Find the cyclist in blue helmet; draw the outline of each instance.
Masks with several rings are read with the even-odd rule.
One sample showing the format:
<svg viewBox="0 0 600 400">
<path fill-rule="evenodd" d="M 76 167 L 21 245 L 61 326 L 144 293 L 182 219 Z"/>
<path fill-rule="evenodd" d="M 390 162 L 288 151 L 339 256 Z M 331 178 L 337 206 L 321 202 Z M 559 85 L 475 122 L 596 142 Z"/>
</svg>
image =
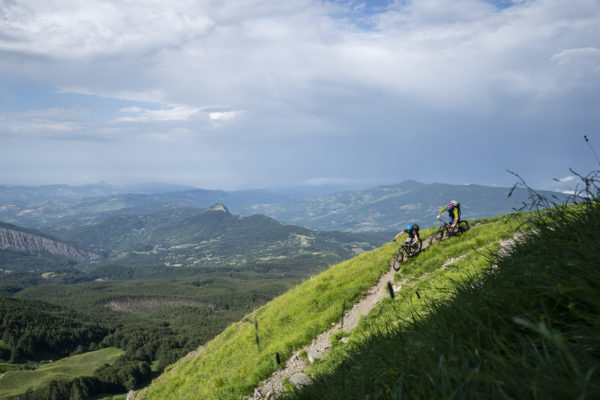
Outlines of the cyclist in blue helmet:
<svg viewBox="0 0 600 400">
<path fill-rule="evenodd" d="M 449 222 L 451 226 L 451 233 L 455 233 L 458 223 L 460 219 L 461 212 L 460 208 L 460 204 L 457 200 L 452 200 L 446 206 L 442 207 L 437 216 L 437 219 L 440 219 L 441 215 L 444 211 L 447 211 L 449 215 Z"/>
<path fill-rule="evenodd" d="M 395 236 L 393 241 L 397 241 L 395 240 L 401 235 L 407 233 L 408 237 L 405 242 L 407 243 L 411 243 L 415 241 L 415 238 L 418 242 L 420 239 L 419 232 L 419 228 L 418 224 L 408 224 L 405 229 L 400 232 Z"/>
</svg>

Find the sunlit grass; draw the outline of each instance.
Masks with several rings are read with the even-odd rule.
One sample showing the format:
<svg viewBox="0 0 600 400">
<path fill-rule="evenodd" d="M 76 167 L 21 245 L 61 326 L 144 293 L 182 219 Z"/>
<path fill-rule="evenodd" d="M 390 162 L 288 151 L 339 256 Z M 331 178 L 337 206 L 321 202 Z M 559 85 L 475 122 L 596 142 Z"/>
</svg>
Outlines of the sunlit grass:
<svg viewBox="0 0 600 400">
<path fill-rule="evenodd" d="M 25 370 L 11 371 L 7 372 L 0 377 L 0 399 L 6 399 L 23 394 L 30 389 L 34 391 L 44 387 L 52 380 L 69 380 L 81 376 L 92 376 L 95 370 L 107 363 L 111 364 L 125 353 L 123 350 L 111 347 L 65 358 L 58 361 L 40 365 L 40 367 L 34 370 Z"/>
<path fill-rule="evenodd" d="M 335 347 L 326 359 L 314 366 L 310 371 L 315 383 L 298 393 L 288 394 L 287 399 L 428 399 L 435 398 L 480 399 L 484 398 L 531 399 L 561 398 L 568 399 L 594 399 L 600 391 L 600 289 L 600 206 L 597 202 L 577 207 L 558 207 L 550 212 L 529 215 L 530 230 L 514 247 L 511 253 L 496 260 L 488 256 L 499 249 L 499 244 L 489 236 L 494 229 L 500 239 L 511 234 L 499 224 L 481 226 L 469 232 L 461 240 L 442 242 L 406 265 L 402 275 L 406 283 L 395 299 L 384 301 L 361 323 L 346 345 Z M 444 258 L 460 256 L 466 250 L 467 256 L 442 269 L 434 269 Z M 486 267 L 497 261 L 497 268 L 490 270 Z"/>
<path fill-rule="evenodd" d="M 261 381 L 277 369 L 275 354 L 279 354 L 284 363 L 294 350 L 309 342 L 317 335 L 326 330 L 341 317 L 343 304 L 349 309 L 373 285 L 388 267 L 389 260 L 398 248 L 392 244 L 388 244 L 380 249 L 364 253 L 350 260 L 336 265 L 321 274 L 310 279 L 247 316 L 243 321 L 230 326 L 221 334 L 207 344 L 205 352 L 200 356 L 179 362 L 174 369 L 156 380 L 149 389 L 142 391 L 136 398 L 151 399 L 237 399 L 242 395 L 249 392 Z"/>
</svg>

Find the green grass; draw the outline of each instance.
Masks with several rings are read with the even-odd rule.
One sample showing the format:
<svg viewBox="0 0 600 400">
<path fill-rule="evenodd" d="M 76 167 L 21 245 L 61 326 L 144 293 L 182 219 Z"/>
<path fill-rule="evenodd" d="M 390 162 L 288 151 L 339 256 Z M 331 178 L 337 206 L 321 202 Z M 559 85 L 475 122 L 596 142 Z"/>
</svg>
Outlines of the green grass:
<svg viewBox="0 0 600 400">
<path fill-rule="evenodd" d="M 126 400 L 127 396 L 127 392 L 123 394 L 103 395 L 98 396 L 96 397 L 92 397 L 91 400 Z"/>
<path fill-rule="evenodd" d="M 40 367 L 34 370 L 28 370 L 10 371 L 0 376 L 0 399 L 6 399 L 23 394 L 30 388 L 34 391 L 41 389 L 51 381 L 60 379 L 69 380 L 81 376 L 91 376 L 96 369 L 107 363 L 111 364 L 118 358 L 124 354 L 124 351 L 116 348 L 107 348 L 78 355 L 62 359 L 58 361 L 40 365 Z"/>
<path fill-rule="evenodd" d="M 510 254 L 500 258 L 496 269 L 487 271 L 476 268 L 485 253 L 470 251 L 467 257 L 442 270 L 431 270 L 429 259 L 462 247 L 468 242 L 442 243 L 416 259 L 408 270 L 422 276 L 427 273 L 428 279 L 409 278 L 397 301 L 384 301 L 362 323 L 345 346 L 336 346 L 324 361 L 314 365 L 310 372 L 316 382 L 299 393 L 290 393 L 284 399 L 450 399 L 593 399 L 600 391 L 600 204 L 596 202 L 584 207 L 559 207 L 549 213 L 533 215 L 529 234 L 515 246 Z M 471 279 L 450 281 L 442 279 L 448 269 L 451 275 L 467 270 Z M 484 246 L 496 251 L 497 246 L 491 242 Z"/>
<path fill-rule="evenodd" d="M 242 394 L 249 393 L 259 381 L 269 376 L 277 367 L 274 354 L 278 352 L 283 360 L 287 359 L 295 348 L 307 343 L 316 335 L 330 327 L 331 323 L 339 319 L 344 301 L 349 308 L 370 287 L 387 268 L 389 260 L 395 252 L 395 246 L 387 245 L 381 249 L 361 254 L 353 259 L 336 265 L 319 275 L 308 280 L 248 315 L 244 320 L 229 327 L 206 346 L 206 350 L 200 357 L 192 358 L 178 363 L 175 371 L 167 371 L 168 379 L 160 377 L 146 390 L 139 394 L 137 398 L 176 399 L 196 398 L 209 399 L 239 399 Z"/>
<path fill-rule="evenodd" d="M 334 266 L 317 276 L 310 279 L 247 316 L 243 321 L 232 325 L 208 344 L 204 353 L 179 362 L 135 397 L 139 399 L 238 399 L 245 394 L 249 394 L 258 383 L 272 374 L 278 367 L 275 361 L 275 353 L 279 353 L 283 361 L 287 360 L 294 350 L 301 347 L 339 320 L 344 303 L 349 309 L 371 287 L 388 267 L 389 261 L 399 247 L 392 243 Z M 490 265 L 484 250 L 498 248 L 497 241 L 512 236 L 515 227 L 505 219 L 486 225 L 477 226 L 463 236 L 440 243 L 407 262 L 398 279 L 410 278 L 410 283 L 402 294 L 410 304 L 410 294 L 419 289 L 424 297 L 433 296 L 435 289 L 446 288 L 440 291 L 444 295 L 450 287 L 451 279 L 464 279 L 475 271 L 480 271 Z M 435 273 L 446 259 L 464 254 L 469 256 L 444 269 L 442 274 Z M 414 310 L 410 307 L 403 311 L 407 319 Z M 370 318 L 377 324 L 378 313 L 377 309 Z M 424 231 L 423 237 L 432 231 Z"/>
</svg>

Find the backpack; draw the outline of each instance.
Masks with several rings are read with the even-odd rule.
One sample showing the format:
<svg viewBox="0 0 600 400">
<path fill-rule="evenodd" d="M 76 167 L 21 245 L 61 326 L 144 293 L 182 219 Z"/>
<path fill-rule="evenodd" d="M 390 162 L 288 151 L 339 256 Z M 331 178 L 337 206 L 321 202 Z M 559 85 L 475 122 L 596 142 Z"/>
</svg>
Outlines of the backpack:
<svg viewBox="0 0 600 400">
<path fill-rule="evenodd" d="M 459 202 L 455 200 L 451 200 L 450 203 L 459 210 L 460 210 L 460 204 Z"/>
</svg>

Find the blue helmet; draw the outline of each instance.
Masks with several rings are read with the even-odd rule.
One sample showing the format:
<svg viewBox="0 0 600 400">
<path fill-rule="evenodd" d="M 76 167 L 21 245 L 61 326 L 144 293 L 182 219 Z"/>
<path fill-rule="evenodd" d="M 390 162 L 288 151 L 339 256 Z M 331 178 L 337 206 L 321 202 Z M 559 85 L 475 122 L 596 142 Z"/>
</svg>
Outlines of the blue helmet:
<svg viewBox="0 0 600 400">
<path fill-rule="evenodd" d="M 407 225 L 405 230 L 408 231 L 409 231 L 413 229 L 413 225 L 412 224 L 408 224 L 410 225 Z"/>
</svg>

